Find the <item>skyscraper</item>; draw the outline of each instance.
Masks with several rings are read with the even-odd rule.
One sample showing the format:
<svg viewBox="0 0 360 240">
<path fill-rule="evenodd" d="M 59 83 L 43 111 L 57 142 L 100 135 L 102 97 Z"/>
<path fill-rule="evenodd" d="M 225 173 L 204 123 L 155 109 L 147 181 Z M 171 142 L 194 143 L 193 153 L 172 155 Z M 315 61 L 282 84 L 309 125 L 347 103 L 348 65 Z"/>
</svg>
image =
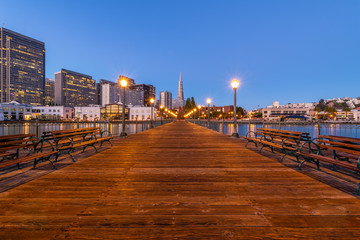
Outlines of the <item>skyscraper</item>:
<svg viewBox="0 0 360 240">
<path fill-rule="evenodd" d="M 66 107 L 87 106 L 95 103 L 96 98 L 95 83 L 91 76 L 87 75 L 64 69 L 59 72 L 55 73 L 55 103 Z"/>
<path fill-rule="evenodd" d="M 55 80 L 48 78 L 45 79 L 45 84 L 44 99 L 45 105 L 54 105 L 55 103 Z"/>
<path fill-rule="evenodd" d="M 178 93 L 177 98 L 173 107 L 176 108 L 184 107 L 185 105 L 184 95 L 183 88 L 183 84 L 181 72 L 180 71 L 180 75 L 178 89 Z"/>
<path fill-rule="evenodd" d="M 158 104 L 162 105 L 165 108 L 172 109 L 172 93 L 167 91 L 162 91 L 161 93 L 160 91 L 159 99 L 160 103 Z"/>
<path fill-rule="evenodd" d="M 45 72 L 45 44 L 42 42 L 2 27 L 0 30 L 0 102 L 9 102 L 13 100 L 25 104 L 40 105 L 44 104 Z"/>
</svg>

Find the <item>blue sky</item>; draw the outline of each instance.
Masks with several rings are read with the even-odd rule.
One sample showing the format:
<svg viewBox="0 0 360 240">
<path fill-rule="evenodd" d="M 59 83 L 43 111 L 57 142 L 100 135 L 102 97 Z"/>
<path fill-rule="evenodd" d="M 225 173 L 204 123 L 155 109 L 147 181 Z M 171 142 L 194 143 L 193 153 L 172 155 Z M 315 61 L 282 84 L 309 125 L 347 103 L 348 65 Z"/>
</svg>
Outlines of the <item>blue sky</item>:
<svg viewBox="0 0 360 240">
<path fill-rule="evenodd" d="M 218 1 L 185 0 L 163 1 L 111 1 L 107 0 L 97 1 L 40 1 L 0 0 L 0 24 L 4 23 L 6 28 L 45 42 L 46 46 L 46 76 L 54 79 L 54 72 L 64 68 L 90 75 L 97 80 L 101 78 L 115 81 L 119 74 L 129 75 L 138 83 L 154 84 L 158 95 L 159 91 L 168 90 L 176 96 L 180 70 L 183 77 L 185 98 L 193 96 L 198 103 L 205 104 L 206 98 L 211 97 L 215 105 L 231 105 L 233 100 L 233 91 L 230 86 L 231 78 L 241 78 L 242 84 L 237 93 L 238 104 L 248 109 L 270 105 L 272 101 L 278 101 L 282 104 L 288 103 L 317 101 L 321 98 L 346 97 L 360 97 L 360 0 L 314 0 L 282 1 L 278 0 Z"/>
</svg>

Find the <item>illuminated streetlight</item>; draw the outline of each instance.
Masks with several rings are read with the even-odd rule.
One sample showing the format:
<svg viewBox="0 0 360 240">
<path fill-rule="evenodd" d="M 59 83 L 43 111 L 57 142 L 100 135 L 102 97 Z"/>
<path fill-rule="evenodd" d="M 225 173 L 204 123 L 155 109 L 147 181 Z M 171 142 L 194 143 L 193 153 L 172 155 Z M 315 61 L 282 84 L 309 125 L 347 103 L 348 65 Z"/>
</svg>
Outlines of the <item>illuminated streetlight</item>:
<svg viewBox="0 0 360 240">
<path fill-rule="evenodd" d="M 156 99 L 152 98 L 150 99 L 151 107 L 151 112 L 150 121 L 151 119 L 150 124 L 150 128 L 153 128 L 153 108 L 155 100 Z"/>
<path fill-rule="evenodd" d="M 240 82 L 236 79 L 234 79 L 231 83 L 232 87 L 234 90 L 234 126 L 233 130 L 232 137 L 237 137 L 237 138 L 239 137 L 237 129 L 237 124 L 236 107 L 236 90 L 239 86 Z"/>
<path fill-rule="evenodd" d="M 200 113 L 201 105 L 198 105 L 199 113 L 199 123 L 200 121 Z"/>
<path fill-rule="evenodd" d="M 122 79 L 121 81 L 120 79 L 120 84 L 123 89 L 123 97 L 122 106 L 123 104 L 122 109 L 122 131 L 120 135 L 120 137 L 126 137 L 127 135 L 126 131 L 125 130 L 125 89 L 128 83 L 126 79 Z"/>
<path fill-rule="evenodd" d="M 207 99 L 208 109 L 208 128 L 210 124 L 210 109 L 211 99 L 209 98 Z"/>
<path fill-rule="evenodd" d="M 161 121 L 161 126 L 162 124 L 162 113 L 163 115 L 162 110 L 164 107 L 163 105 L 162 105 L 160 105 L 160 109 Z"/>
</svg>

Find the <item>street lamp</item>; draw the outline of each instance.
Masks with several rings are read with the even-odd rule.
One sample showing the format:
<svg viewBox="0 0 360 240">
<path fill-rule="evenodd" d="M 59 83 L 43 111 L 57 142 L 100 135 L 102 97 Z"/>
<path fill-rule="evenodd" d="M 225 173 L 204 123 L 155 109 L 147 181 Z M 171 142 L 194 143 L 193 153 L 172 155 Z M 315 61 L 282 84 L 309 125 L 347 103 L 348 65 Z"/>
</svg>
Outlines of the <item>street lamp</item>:
<svg viewBox="0 0 360 240">
<path fill-rule="evenodd" d="M 150 124 L 150 128 L 153 128 L 153 108 L 155 100 L 156 99 L 152 98 L 150 99 L 151 107 L 151 117 L 150 115 L 151 119 L 150 117 L 151 123 Z"/>
<path fill-rule="evenodd" d="M 210 124 L 210 107 L 211 99 L 209 98 L 207 99 L 208 109 L 208 124 L 207 124 L 209 128 Z"/>
<path fill-rule="evenodd" d="M 165 107 L 162 105 L 160 105 L 160 109 L 161 121 L 161 126 L 162 124 L 162 109 Z"/>
<path fill-rule="evenodd" d="M 200 116 L 201 114 L 200 113 L 201 105 L 198 105 L 199 113 L 199 123 L 200 121 Z"/>
<path fill-rule="evenodd" d="M 126 137 L 127 135 L 126 131 L 125 130 L 125 89 L 128 83 L 127 84 L 127 80 L 123 79 L 120 82 L 120 84 L 123 89 L 123 97 L 122 106 L 123 104 L 122 109 L 122 131 L 120 135 L 120 137 Z"/>
<path fill-rule="evenodd" d="M 234 79 L 231 83 L 232 87 L 234 90 L 234 126 L 233 130 L 232 137 L 234 137 L 238 138 L 239 136 L 237 130 L 237 124 L 236 107 L 236 90 L 239 86 L 240 83 L 239 82 L 237 79 Z"/>
</svg>

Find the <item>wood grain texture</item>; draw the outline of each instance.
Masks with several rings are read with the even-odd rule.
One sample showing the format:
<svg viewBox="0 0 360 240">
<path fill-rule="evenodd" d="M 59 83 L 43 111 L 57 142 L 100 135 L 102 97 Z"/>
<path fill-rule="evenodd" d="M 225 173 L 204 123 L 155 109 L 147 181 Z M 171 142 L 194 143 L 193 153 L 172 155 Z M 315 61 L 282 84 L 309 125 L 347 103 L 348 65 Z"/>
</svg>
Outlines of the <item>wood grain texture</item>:
<svg viewBox="0 0 360 240">
<path fill-rule="evenodd" d="M 360 238 L 360 199 L 336 189 L 302 173 L 280 164 L 276 159 L 267 157 L 244 147 L 243 142 L 189 123 L 180 121 L 134 135 L 114 142 L 114 147 L 0 194 L 0 239 L 208 239 L 349 239 Z"/>
</svg>

